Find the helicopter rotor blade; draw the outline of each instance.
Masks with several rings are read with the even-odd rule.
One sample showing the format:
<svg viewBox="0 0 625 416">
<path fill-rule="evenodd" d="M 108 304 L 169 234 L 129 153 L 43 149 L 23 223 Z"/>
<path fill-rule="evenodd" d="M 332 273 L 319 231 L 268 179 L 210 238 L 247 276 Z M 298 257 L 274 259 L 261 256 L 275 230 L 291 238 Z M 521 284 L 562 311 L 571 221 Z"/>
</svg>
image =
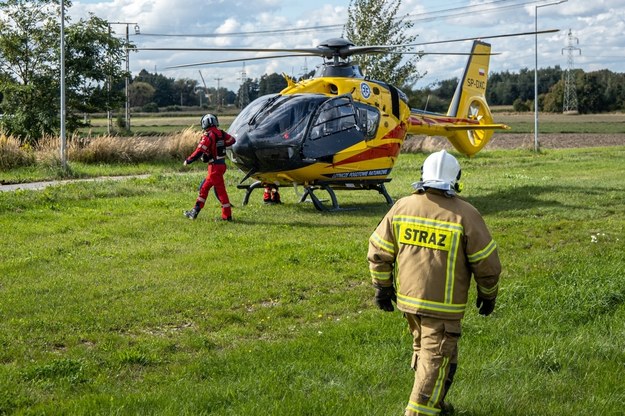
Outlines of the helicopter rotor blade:
<svg viewBox="0 0 625 416">
<path fill-rule="evenodd" d="M 203 48 L 174 48 L 152 47 L 136 47 L 131 49 L 134 51 L 172 51 L 195 52 L 200 52 L 204 51 L 211 52 L 282 52 L 297 53 L 315 55 L 319 55 L 319 48 L 236 48 L 238 47 L 222 48 L 209 47 Z"/>
<path fill-rule="evenodd" d="M 134 51 L 176 51 L 199 52 L 203 51 L 224 52 L 279 52 L 294 53 L 332 57 L 334 52 L 344 53 L 348 55 L 356 54 L 377 53 L 384 53 L 391 49 L 406 47 L 427 45 L 459 42 L 463 41 L 489 39 L 551 33 L 558 32 L 559 28 L 539 31 L 522 32 L 507 34 L 464 38 L 417 43 L 393 45 L 379 45 L 357 46 L 348 41 L 341 39 L 331 39 L 316 47 L 306 48 L 244 48 L 232 47 L 180 48 L 144 47 L 135 47 L 131 49 Z"/>
<path fill-rule="evenodd" d="M 176 65 L 165 67 L 167 69 L 183 68 L 197 66 L 211 65 L 227 63 L 236 62 L 250 61 L 255 60 L 272 59 L 290 57 L 302 57 L 317 56 L 310 54 L 311 55 L 301 54 L 286 54 L 282 55 L 273 55 L 258 57 L 236 58 L 224 60 L 203 62 L 184 64 Z"/>
<path fill-rule="evenodd" d="M 414 52 L 387 52 L 391 54 L 410 55 L 441 55 L 446 56 L 444 55 L 455 56 L 491 56 L 498 55 L 502 54 L 498 52 L 488 53 L 482 53 L 460 52 L 435 52 L 418 51 Z"/>
<path fill-rule="evenodd" d="M 439 44 L 448 43 L 460 42 L 465 41 L 499 38 L 532 35 L 545 34 L 550 33 L 554 33 L 559 31 L 559 29 L 549 29 L 547 30 L 526 32 L 522 32 L 509 34 L 475 37 L 465 38 L 447 40 L 426 42 L 401 45 L 393 45 L 396 47 L 401 47 L 418 46 Z"/>
<path fill-rule="evenodd" d="M 205 66 L 237 62 L 270 59 L 276 59 L 288 57 L 304 57 L 315 56 L 317 55 L 293 54 L 287 54 L 283 55 L 273 55 L 257 57 L 237 58 L 224 60 L 200 62 L 194 63 L 176 65 L 164 67 L 167 69 L 171 69 L 184 68 L 198 66 Z M 468 56 L 472 55 L 479 56 L 486 56 L 499 55 L 502 53 L 480 53 L 460 52 L 456 53 L 452 52 L 428 52 L 422 51 L 420 52 L 386 52 L 391 54 L 414 55 L 447 55 L 452 56 L 456 55 L 461 56 Z"/>
<path fill-rule="evenodd" d="M 283 52 L 285 55 L 274 55 L 262 57 L 242 58 L 177 65 L 167 68 L 183 68 L 187 67 L 253 60 L 269 59 L 289 57 L 297 57 L 318 56 L 328 59 L 347 59 L 351 56 L 374 53 L 391 54 L 436 55 L 471 55 L 471 53 L 451 53 L 414 51 L 397 51 L 393 49 L 458 42 L 530 35 L 544 34 L 558 32 L 559 28 L 546 30 L 526 32 L 456 39 L 397 45 L 379 45 L 357 46 L 347 39 L 343 38 L 332 38 L 325 41 L 316 47 L 310 48 L 233 48 L 216 47 L 196 48 L 179 48 L 147 47 L 133 48 L 134 51 L 171 51 L 194 52 Z M 487 55 L 495 55 L 498 53 L 491 53 Z"/>
</svg>

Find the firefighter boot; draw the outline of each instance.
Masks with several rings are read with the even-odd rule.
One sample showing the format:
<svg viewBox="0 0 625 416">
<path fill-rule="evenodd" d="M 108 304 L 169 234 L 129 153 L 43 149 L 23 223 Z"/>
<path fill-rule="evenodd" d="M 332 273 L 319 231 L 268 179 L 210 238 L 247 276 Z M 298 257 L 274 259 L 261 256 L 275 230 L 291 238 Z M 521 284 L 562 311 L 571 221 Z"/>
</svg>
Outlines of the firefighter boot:
<svg viewBox="0 0 625 416">
<path fill-rule="evenodd" d="M 263 198 L 263 202 L 266 204 L 270 204 L 271 202 L 271 188 L 269 187 L 265 187 L 264 190 Z"/>
<path fill-rule="evenodd" d="M 195 206 L 193 209 L 186 211 L 184 211 L 184 215 L 188 218 L 192 220 L 196 219 L 199 213 L 199 211 Z"/>
<path fill-rule="evenodd" d="M 441 411 L 440 415 L 443 416 L 450 416 L 455 414 L 455 411 L 454 406 L 447 402 L 442 402 L 441 405 Z"/>
<path fill-rule="evenodd" d="M 273 188 L 271 191 L 271 202 L 275 204 L 281 204 L 281 201 L 279 192 L 277 188 Z"/>
</svg>

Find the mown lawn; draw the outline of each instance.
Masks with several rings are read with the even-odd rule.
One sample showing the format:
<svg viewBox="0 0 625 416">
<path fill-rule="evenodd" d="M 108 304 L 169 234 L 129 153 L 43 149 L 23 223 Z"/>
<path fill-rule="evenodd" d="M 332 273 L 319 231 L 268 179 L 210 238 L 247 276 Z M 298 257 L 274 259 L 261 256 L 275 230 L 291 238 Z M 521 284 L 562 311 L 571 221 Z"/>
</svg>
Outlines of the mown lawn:
<svg viewBox="0 0 625 416">
<path fill-rule="evenodd" d="M 181 210 L 191 208 L 203 170 L 180 173 L 162 171 L 144 179 L 79 183 L 35 191 L 0 192 L 0 414 L 91 415 L 401 415 L 412 386 L 411 341 L 401 314 L 380 312 L 373 305 L 366 258 L 367 239 L 388 207 L 377 192 L 337 192 L 343 211 L 321 214 L 308 203 L 299 204 L 293 189 L 282 189 L 282 206 L 263 206 L 260 194 L 253 194 L 248 206 L 241 206 L 243 192 L 235 188 L 242 174 L 231 168 L 226 176 L 234 207 L 235 223 L 216 222 L 219 208 L 213 198 L 195 222 L 183 218 Z M 460 368 L 449 398 L 460 415 L 621 415 L 625 396 L 622 374 L 625 364 L 625 171 L 625 147 L 542 151 L 484 151 L 471 159 L 461 158 L 465 197 L 481 210 L 499 245 L 504 269 L 497 308 L 491 317 L 481 318 L 472 306 L 467 310 L 460 347 Z M 426 154 L 401 155 L 388 188 L 394 199 L 408 194 Z"/>
</svg>

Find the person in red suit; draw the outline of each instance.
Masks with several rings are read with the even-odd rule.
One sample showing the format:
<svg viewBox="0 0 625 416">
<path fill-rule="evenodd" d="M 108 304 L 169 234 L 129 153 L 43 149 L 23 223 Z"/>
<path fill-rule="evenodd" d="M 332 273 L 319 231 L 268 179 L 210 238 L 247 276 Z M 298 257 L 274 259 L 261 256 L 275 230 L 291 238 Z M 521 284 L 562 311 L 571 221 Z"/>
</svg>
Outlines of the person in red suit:
<svg viewBox="0 0 625 416">
<path fill-rule="evenodd" d="M 213 187 L 222 207 L 221 220 L 232 221 L 231 207 L 224 180 L 224 174 L 227 168 L 226 163 L 226 148 L 231 146 L 236 142 L 235 138 L 219 128 L 218 118 L 212 114 L 205 114 L 201 120 L 201 126 L 203 130 L 203 135 L 197 147 L 193 153 L 185 159 L 184 164 L 185 166 L 200 158 L 205 162 L 208 162 L 208 170 L 206 178 L 202 181 L 197 199 L 194 207 L 190 210 L 184 211 L 184 215 L 191 220 L 195 219 L 205 204 L 209 191 Z"/>
</svg>

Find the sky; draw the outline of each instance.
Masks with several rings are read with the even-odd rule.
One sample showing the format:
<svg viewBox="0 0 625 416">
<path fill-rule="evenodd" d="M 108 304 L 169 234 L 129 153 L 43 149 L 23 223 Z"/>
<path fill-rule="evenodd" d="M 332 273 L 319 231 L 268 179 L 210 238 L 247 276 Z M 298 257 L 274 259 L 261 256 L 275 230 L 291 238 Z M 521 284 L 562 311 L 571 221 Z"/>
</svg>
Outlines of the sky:
<svg viewBox="0 0 625 416">
<path fill-rule="evenodd" d="M 416 42 L 433 42 L 527 32 L 538 30 L 559 29 L 555 33 L 486 39 L 492 45 L 491 72 L 534 70 L 537 60 L 539 68 L 559 66 L 563 69 L 578 68 L 588 72 L 603 69 L 625 73 L 625 0 L 568 0 L 556 5 L 559 0 L 450 0 L 402 0 L 399 14 L 415 24 L 408 34 L 417 36 Z M 91 13 L 112 23 L 111 28 L 119 37 L 125 37 L 127 25 L 130 40 L 138 47 L 218 47 L 273 48 L 314 47 L 326 39 L 343 36 L 342 26 L 346 21 L 350 0 L 318 0 L 314 2 L 296 2 L 289 0 L 75 0 L 66 14 L 75 22 Z M 207 87 L 225 87 L 236 92 L 243 78 L 259 79 L 263 74 L 284 73 L 297 77 L 313 69 L 323 61 L 318 57 L 258 60 L 175 69 L 170 66 L 262 55 L 258 53 L 139 51 L 130 53 L 129 66 L 134 76 L 143 69 L 173 78 L 189 78 L 205 82 Z M 413 87 L 418 88 L 433 86 L 436 82 L 461 76 L 467 56 L 449 55 L 425 55 L 416 66 L 423 76 Z M 463 41 L 420 46 L 419 50 L 435 53 L 446 52 L 469 52 L 471 41 Z"/>
</svg>

